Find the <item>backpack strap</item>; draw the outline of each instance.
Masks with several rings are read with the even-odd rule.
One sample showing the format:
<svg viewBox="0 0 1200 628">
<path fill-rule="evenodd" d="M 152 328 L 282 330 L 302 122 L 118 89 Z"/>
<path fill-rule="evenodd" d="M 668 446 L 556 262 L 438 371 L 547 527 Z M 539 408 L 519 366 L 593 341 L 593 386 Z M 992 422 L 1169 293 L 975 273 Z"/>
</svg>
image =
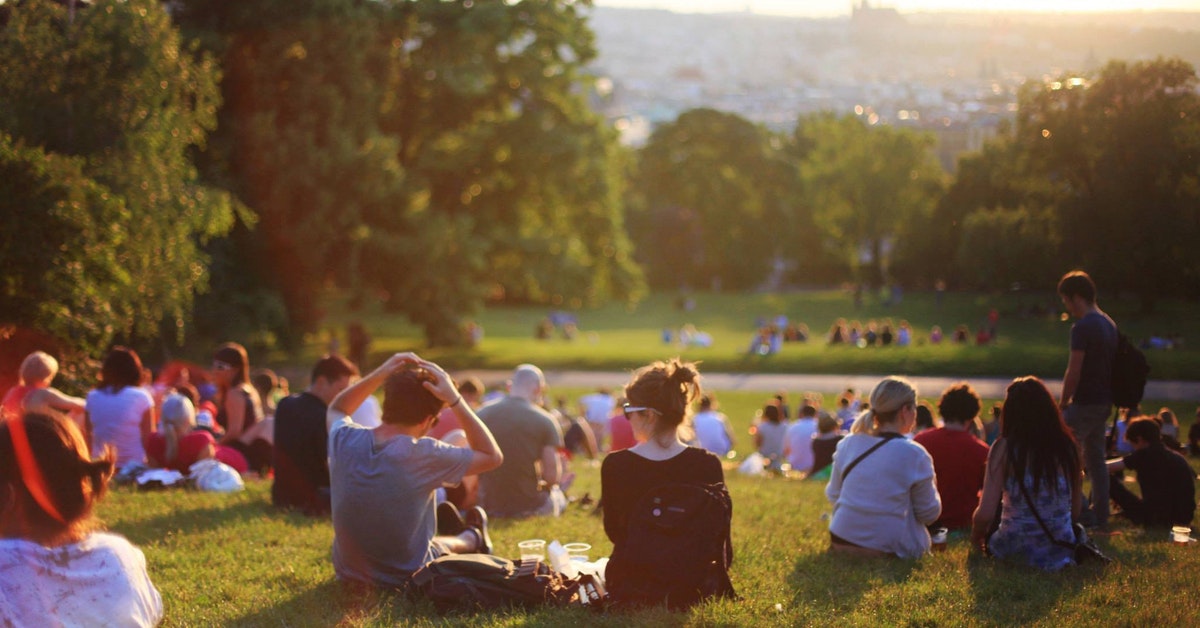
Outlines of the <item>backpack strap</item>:
<svg viewBox="0 0 1200 628">
<path fill-rule="evenodd" d="M 1069 543 L 1058 539 L 1051 533 L 1048 527 L 1038 512 L 1033 501 L 1029 495 L 1022 478 L 1015 478 L 1021 491 L 1023 497 L 1042 530 L 1052 543 L 1061 547 L 1074 550 L 1079 544 L 1073 542 Z"/>
<path fill-rule="evenodd" d="M 852 470 L 864 459 L 888 442 L 896 438 L 904 438 L 901 434 L 889 432 L 880 436 L 881 440 L 867 450 L 852 461 L 843 472 L 842 477 L 843 482 Z"/>
</svg>

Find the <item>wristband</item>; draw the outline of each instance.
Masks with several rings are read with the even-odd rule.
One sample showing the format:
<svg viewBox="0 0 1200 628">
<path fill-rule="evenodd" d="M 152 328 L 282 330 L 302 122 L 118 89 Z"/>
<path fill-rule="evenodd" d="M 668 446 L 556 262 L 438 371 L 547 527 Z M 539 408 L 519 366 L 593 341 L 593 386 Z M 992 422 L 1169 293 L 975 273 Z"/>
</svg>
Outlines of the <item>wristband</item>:
<svg viewBox="0 0 1200 628">
<path fill-rule="evenodd" d="M 447 405 L 448 408 L 452 408 L 457 405 L 464 400 L 461 394 L 459 394 L 456 400 L 453 402 Z"/>
</svg>

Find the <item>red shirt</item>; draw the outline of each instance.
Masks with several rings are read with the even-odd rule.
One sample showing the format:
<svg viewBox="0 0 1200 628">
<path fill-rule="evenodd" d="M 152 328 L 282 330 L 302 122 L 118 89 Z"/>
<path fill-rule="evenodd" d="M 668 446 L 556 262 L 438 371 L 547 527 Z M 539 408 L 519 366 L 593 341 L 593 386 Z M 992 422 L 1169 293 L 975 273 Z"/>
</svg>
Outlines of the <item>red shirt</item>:
<svg viewBox="0 0 1200 628">
<path fill-rule="evenodd" d="M 430 429 L 428 436 L 441 441 L 445 435 L 454 430 L 458 429 L 462 429 L 460 419 L 452 406 L 439 411 L 437 424 Z"/>
<path fill-rule="evenodd" d="M 623 414 L 617 414 L 609 419 L 610 437 L 610 452 L 613 452 L 633 447 L 636 443 L 631 423 L 625 418 Z"/>
<path fill-rule="evenodd" d="M 187 474 L 191 465 L 199 460 L 200 454 L 211 444 L 216 444 L 213 437 L 208 431 L 198 430 L 185 435 L 179 442 L 177 454 L 175 460 L 170 462 L 165 461 L 166 439 L 161 433 L 156 432 L 148 435 L 144 444 L 147 458 L 152 465 L 175 470 Z"/>
<path fill-rule="evenodd" d="M 941 525 L 950 528 L 971 527 L 973 514 L 979 503 L 979 494 L 983 485 L 987 457 L 989 449 L 985 443 L 966 431 L 950 429 L 943 427 L 922 432 L 916 435 L 913 440 L 924 447 L 933 459 L 937 488 L 942 504 Z"/>
</svg>

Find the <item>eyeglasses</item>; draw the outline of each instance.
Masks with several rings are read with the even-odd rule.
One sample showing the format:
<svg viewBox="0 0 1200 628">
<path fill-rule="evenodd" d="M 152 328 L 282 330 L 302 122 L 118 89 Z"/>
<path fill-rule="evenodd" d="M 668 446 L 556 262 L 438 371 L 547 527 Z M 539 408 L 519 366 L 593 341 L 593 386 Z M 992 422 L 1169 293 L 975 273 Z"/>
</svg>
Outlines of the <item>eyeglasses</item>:
<svg viewBox="0 0 1200 628">
<path fill-rule="evenodd" d="M 659 411 L 651 407 L 635 406 L 625 403 L 622 408 L 625 419 L 631 421 L 631 414 L 648 411 L 661 414 Z"/>
<path fill-rule="evenodd" d="M 233 370 L 234 368 L 231 364 L 221 361 L 217 360 L 212 363 L 212 369 L 215 371 L 220 371 Z"/>
</svg>

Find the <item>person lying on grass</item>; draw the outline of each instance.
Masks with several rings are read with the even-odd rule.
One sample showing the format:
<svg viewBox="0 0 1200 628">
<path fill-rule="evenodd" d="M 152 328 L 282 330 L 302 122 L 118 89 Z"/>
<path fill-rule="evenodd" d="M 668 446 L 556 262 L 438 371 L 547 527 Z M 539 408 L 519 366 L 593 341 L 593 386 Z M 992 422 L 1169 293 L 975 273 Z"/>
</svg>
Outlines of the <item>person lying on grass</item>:
<svg viewBox="0 0 1200 628">
<path fill-rule="evenodd" d="M 484 511 L 477 507 L 467 512 L 466 527 L 453 536 L 437 536 L 435 492 L 438 487 L 458 485 L 464 476 L 490 471 L 503 463 L 503 456 L 490 432 L 470 407 L 442 368 L 411 353 L 398 353 L 364 378 L 344 390 L 332 400 L 327 415 L 334 536 L 332 558 L 337 578 L 385 587 L 405 587 L 413 571 L 440 556 L 453 553 L 491 552 Z M 426 436 L 445 407 L 455 410 L 470 448 L 456 448 Z M 382 384 L 385 391 L 381 426 L 367 429 L 354 423 L 349 415 Z"/>
<path fill-rule="evenodd" d="M 144 554 L 123 537 L 102 532 L 92 513 L 96 503 L 102 499 L 113 472 L 115 454 L 110 446 L 93 460 L 76 423 L 64 417 L 29 413 L 0 422 L 0 626 L 64 625 L 153 626 L 163 618 L 162 598 L 149 579 Z"/>
</svg>

